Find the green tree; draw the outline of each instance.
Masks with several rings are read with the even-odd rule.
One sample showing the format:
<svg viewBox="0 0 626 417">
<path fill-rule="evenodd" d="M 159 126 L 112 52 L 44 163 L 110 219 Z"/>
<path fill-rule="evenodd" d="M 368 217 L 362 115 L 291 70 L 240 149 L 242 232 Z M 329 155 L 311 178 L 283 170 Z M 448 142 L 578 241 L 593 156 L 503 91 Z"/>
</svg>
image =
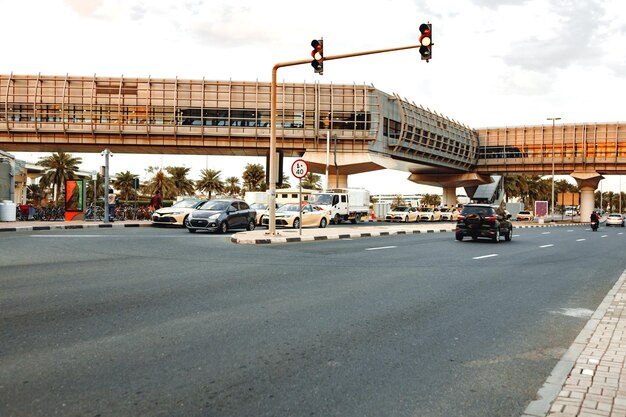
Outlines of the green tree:
<svg viewBox="0 0 626 417">
<path fill-rule="evenodd" d="M 401 195 L 396 195 L 393 199 L 390 205 L 391 210 L 392 209 L 395 209 L 396 207 L 405 205 L 405 201 Z"/>
<path fill-rule="evenodd" d="M 303 179 L 302 177 L 302 187 L 307 189 L 320 190 L 322 189 L 321 184 L 321 176 L 317 174 L 310 172 L 309 171 Z"/>
<path fill-rule="evenodd" d="M 208 194 L 208 198 L 211 199 L 213 192 L 219 193 L 224 191 L 224 184 L 220 178 L 221 171 L 217 170 L 207 169 L 201 169 L 201 178 L 196 182 L 196 186 L 199 191 L 205 192 Z"/>
<path fill-rule="evenodd" d="M 170 199 L 174 198 L 177 191 L 173 181 L 166 173 L 161 170 L 159 170 L 154 173 L 153 177 L 148 180 L 143 186 L 142 189 L 143 193 L 151 196 L 155 194 L 157 190 L 161 192 L 162 197 L 165 199 Z M 150 173 L 153 172 L 150 167 L 146 170 Z"/>
<path fill-rule="evenodd" d="M 95 187 L 95 193 L 97 197 L 104 197 L 104 177 L 98 172 L 96 176 Z M 94 181 L 92 180 L 87 181 L 86 197 L 89 204 L 94 201 Z"/>
<path fill-rule="evenodd" d="M 75 179 L 78 168 L 82 161 L 81 157 L 72 157 L 72 155 L 64 152 L 53 153 L 51 156 L 40 158 L 37 164 L 45 169 L 44 173 L 40 176 L 40 185 L 43 187 L 53 187 L 53 199 L 57 203 L 66 180 Z"/>
<path fill-rule="evenodd" d="M 166 171 L 169 173 L 175 188 L 177 194 L 184 196 L 193 196 L 196 188 L 193 180 L 186 178 L 191 168 L 183 167 L 165 167 Z"/>
<path fill-rule="evenodd" d="M 224 192 L 230 196 L 236 196 L 240 194 L 241 192 L 241 188 L 239 185 L 239 178 L 234 176 L 231 176 L 226 178 L 223 192 Z"/>
<path fill-rule="evenodd" d="M 434 194 L 424 194 L 420 200 L 420 204 L 424 206 L 439 206 L 441 202 L 441 196 Z"/>
<path fill-rule="evenodd" d="M 242 175 L 243 183 L 243 187 L 245 191 L 265 191 L 266 187 L 265 182 L 265 172 L 263 166 L 260 164 L 246 164 L 245 169 Z"/>
<path fill-rule="evenodd" d="M 283 173 L 282 176 L 282 183 L 281 188 L 291 188 L 290 179 L 291 178 L 287 175 Z"/>
<path fill-rule="evenodd" d="M 127 200 L 134 199 L 134 181 L 135 175 L 129 171 L 117 173 L 115 178 L 112 182 L 113 187 L 119 191 L 119 198 L 123 200 Z"/>
</svg>

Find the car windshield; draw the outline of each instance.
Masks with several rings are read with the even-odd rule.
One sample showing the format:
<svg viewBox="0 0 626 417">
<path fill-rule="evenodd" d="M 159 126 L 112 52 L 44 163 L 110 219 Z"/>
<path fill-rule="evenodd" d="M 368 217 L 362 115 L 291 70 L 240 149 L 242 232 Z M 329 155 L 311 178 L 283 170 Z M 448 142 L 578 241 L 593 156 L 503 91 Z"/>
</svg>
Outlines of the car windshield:
<svg viewBox="0 0 626 417">
<path fill-rule="evenodd" d="M 268 205 L 268 204 L 255 203 L 251 205 L 250 208 L 256 210 L 263 210 L 267 209 Z"/>
<path fill-rule="evenodd" d="M 300 209 L 299 208 L 298 204 L 285 204 L 283 205 L 277 209 L 277 211 L 282 212 L 299 212 Z"/>
<path fill-rule="evenodd" d="M 224 211 L 229 207 L 230 203 L 227 201 L 209 201 L 200 208 L 202 210 L 223 211 Z"/>
<path fill-rule="evenodd" d="M 619 218 L 623 217 L 619 214 L 612 214 L 610 215 L 609 216 L 609 217 L 614 218 Z"/>
<path fill-rule="evenodd" d="M 309 197 L 309 202 L 313 204 L 325 205 L 329 205 L 332 204 L 332 195 L 328 194 L 314 194 Z"/>
<path fill-rule="evenodd" d="M 492 214 L 491 213 L 491 209 L 487 207 L 475 207 L 467 206 L 463 208 L 464 215 L 471 214 L 477 214 L 483 216 Z"/>
<path fill-rule="evenodd" d="M 197 205 L 201 200 L 184 199 L 172 205 L 172 207 L 179 208 L 191 208 Z"/>
<path fill-rule="evenodd" d="M 530 214 L 530 212 L 526 211 L 520 211 L 519 214 L 526 215 Z"/>
<path fill-rule="evenodd" d="M 431 208 L 425 208 L 421 210 L 424 212 L 431 212 L 434 210 Z"/>
<path fill-rule="evenodd" d="M 400 207 L 397 207 L 393 210 L 399 212 L 403 212 L 408 211 L 408 207 L 398 206 Z"/>
</svg>

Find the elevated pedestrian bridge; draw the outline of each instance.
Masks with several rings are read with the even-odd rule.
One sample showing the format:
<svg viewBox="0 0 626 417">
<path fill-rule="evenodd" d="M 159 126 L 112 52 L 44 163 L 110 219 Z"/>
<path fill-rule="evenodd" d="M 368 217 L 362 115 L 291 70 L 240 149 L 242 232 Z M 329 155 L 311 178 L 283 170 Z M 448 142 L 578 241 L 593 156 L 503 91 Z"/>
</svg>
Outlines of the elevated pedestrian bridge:
<svg viewBox="0 0 626 417">
<path fill-rule="evenodd" d="M 385 168 L 408 171 L 412 181 L 444 187 L 444 201 L 454 198 L 455 187 L 474 186 L 491 182 L 491 175 L 512 173 L 545 175 L 552 172 L 571 175 L 587 188 L 597 185 L 602 174 L 624 174 L 626 170 L 626 131 L 623 123 L 582 124 L 475 129 L 404 99 L 396 94 L 388 94 L 368 85 L 349 85 L 284 83 L 278 85 L 277 148 L 286 156 L 305 158 L 313 172 L 324 173 L 330 158 L 331 170 L 328 181 L 346 187 L 348 175 Z M 228 155 L 261 156 L 268 154 L 270 143 L 270 83 L 196 80 L 23 75 L 0 75 L 0 149 L 7 151 L 42 152 L 100 152 L 106 147 L 117 153 Z"/>
</svg>

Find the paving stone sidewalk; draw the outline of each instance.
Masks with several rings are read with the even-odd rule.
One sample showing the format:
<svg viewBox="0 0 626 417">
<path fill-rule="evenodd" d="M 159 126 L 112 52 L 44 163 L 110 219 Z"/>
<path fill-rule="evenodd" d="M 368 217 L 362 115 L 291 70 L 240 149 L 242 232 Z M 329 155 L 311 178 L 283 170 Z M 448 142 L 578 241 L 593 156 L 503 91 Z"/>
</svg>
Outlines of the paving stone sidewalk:
<svg viewBox="0 0 626 417">
<path fill-rule="evenodd" d="M 551 376 L 538 393 L 538 399 L 529 405 L 523 417 L 573 417 L 626 416 L 626 270 L 605 298 L 575 341 L 554 369 Z"/>
</svg>

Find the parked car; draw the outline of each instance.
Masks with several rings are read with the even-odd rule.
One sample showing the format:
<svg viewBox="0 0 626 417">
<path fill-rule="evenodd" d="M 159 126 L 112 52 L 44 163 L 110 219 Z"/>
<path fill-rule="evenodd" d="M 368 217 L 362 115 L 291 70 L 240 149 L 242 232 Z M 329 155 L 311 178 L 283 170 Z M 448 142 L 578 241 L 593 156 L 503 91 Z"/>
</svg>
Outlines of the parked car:
<svg viewBox="0 0 626 417">
<path fill-rule="evenodd" d="M 474 240 L 481 238 L 490 238 L 496 243 L 500 241 L 500 236 L 504 236 L 506 241 L 511 241 L 513 232 L 513 227 L 510 221 L 511 215 L 507 213 L 503 215 L 497 214 L 497 207 L 487 204 L 466 204 L 463 208 L 457 219 L 457 223 L 455 231 L 456 240 L 462 241 L 465 236 L 469 236 Z"/>
<path fill-rule="evenodd" d="M 250 208 L 248 204 L 243 200 L 231 199 L 217 199 L 208 201 L 199 208 L 191 212 L 185 225 L 189 232 L 193 233 L 198 230 L 217 231 L 221 233 L 225 233 L 231 229 L 239 229 L 254 230 L 256 225 L 256 212 Z"/>
<path fill-rule="evenodd" d="M 398 206 L 388 212 L 385 217 L 385 221 L 391 221 L 414 222 L 418 222 L 419 220 L 418 211 L 416 207 L 404 206 Z"/>
<path fill-rule="evenodd" d="M 167 225 L 184 226 L 189 214 L 203 204 L 207 202 L 207 200 L 192 198 L 187 198 L 174 203 L 172 206 L 159 209 L 154 212 L 151 217 L 151 221 L 153 225 Z"/>
<path fill-rule="evenodd" d="M 443 208 L 439 211 L 441 212 L 441 220 L 444 221 L 455 221 L 457 218 L 458 214 L 458 210 L 456 209 Z"/>
<path fill-rule="evenodd" d="M 421 207 L 418 212 L 420 220 L 433 221 L 440 221 L 441 219 L 441 211 L 437 208 Z"/>
<path fill-rule="evenodd" d="M 250 205 L 250 208 L 256 211 L 256 224 L 258 225 L 262 225 L 263 223 L 262 221 L 265 216 L 269 216 L 269 205 L 265 203 L 254 203 Z M 276 204 L 275 208 L 277 208 L 281 205 L 280 204 Z"/>
<path fill-rule="evenodd" d="M 516 219 L 518 221 L 530 221 L 534 219 L 533 212 L 531 211 L 521 211 L 517 214 Z"/>
<path fill-rule="evenodd" d="M 304 227 L 309 227 L 307 226 L 324 228 L 327 226 L 331 219 L 330 213 L 318 206 L 307 203 L 302 205 L 302 219 L 300 219 L 300 207 L 298 203 L 288 203 L 280 206 L 276 211 L 276 227 L 288 227 L 299 228 L 300 224 Z M 269 226 L 269 216 L 263 218 L 263 225 Z"/>
<path fill-rule="evenodd" d="M 608 215 L 608 216 L 605 223 L 606 226 L 619 226 L 624 227 L 624 216 L 618 213 L 612 213 Z"/>
</svg>

